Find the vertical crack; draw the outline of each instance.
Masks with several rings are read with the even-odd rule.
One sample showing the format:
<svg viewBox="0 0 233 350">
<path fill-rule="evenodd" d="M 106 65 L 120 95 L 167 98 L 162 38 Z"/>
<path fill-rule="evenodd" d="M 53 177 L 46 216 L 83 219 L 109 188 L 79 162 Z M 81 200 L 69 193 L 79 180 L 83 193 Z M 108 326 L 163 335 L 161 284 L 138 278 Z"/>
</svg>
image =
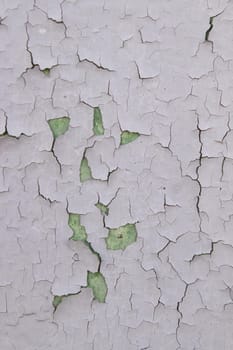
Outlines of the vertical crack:
<svg viewBox="0 0 233 350">
<path fill-rule="evenodd" d="M 33 68 L 35 65 L 33 61 L 33 57 L 32 53 L 29 48 L 29 41 L 30 39 L 28 29 L 28 24 L 29 22 L 27 18 L 27 22 L 25 24 L 25 28 L 27 37 L 26 44 L 26 50 L 29 54 L 30 55 L 31 67 L 29 68 Z"/>
<path fill-rule="evenodd" d="M 213 16 L 211 17 L 210 17 L 209 21 L 209 25 L 210 25 L 208 29 L 205 34 L 205 41 L 209 42 L 210 40 L 209 39 L 209 35 L 213 27 L 213 20 L 214 16 Z"/>
<path fill-rule="evenodd" d="M 209 20 L 209 25 L 210 25 L 208 29 L 205 34 L 205 41 L 208 42 L 212 43 L 213 45 L 213 41 L 209 40 L 209 36 L 211 31 L 212 31 L 213 27 L 214 23 L 213 25 L 214 18 L 218 17 L 219 15 L 223 13 L 223 11 L 221 11 L 221 12 L 215 15 L 210 17 Z"/>
<path fill-rule="evenodd" d="M 183 301 L 186 296 L 189 284 L 186 284 L 185 291 L 184 289 L 184 294 L 181 299 L 177 304 L 177 309 L 176 307 L 178 314 L 179 312 L 180 317 L 178 318 L 176 330 L 176 337 L 177 343 L 178 343 L 180 347 L 181 345 L 181 344 L 178 339 L 178 332 L 180 325 L 180 323 L 183 317 L 183 315 L 180 309 L 180 305 L 181 305 Z"/>
<path fill-rule="evenodd" d="M 202 192 L 202 187 L 200 181 L 200 168 L 202 164 L 202 160 L 203 156 L 202 151 L 203 147 L 203 143 L 201 139 L 201 135 L 202 131 L 200 127 L 200 123 L 198 114 L 196 113 L 197 120 L 197 124 L 198 136 L 200 145 L 199 154 L 199 163 L 196 169 L 196 176 L 197 176 L 196 180 L 199 186 L 199 191 L 197 197 L 196 206 L 199 218 L 199 225 L 200 233 L 202 230 L 202 225 L 200 207 L 200 199 Z"/>
</svg>

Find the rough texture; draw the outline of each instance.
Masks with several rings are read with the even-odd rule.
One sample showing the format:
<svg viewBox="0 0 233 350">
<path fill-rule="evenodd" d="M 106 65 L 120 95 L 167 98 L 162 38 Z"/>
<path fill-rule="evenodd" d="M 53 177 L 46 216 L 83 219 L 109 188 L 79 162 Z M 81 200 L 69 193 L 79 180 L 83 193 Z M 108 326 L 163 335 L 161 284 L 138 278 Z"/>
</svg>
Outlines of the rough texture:
<svg viewBox="0 0 233 350">
<path fill-rule="evenodd" d="M 0 350 L 221 350 L 232 350 L 233 346 L 233 105 L 233 2 L 225 0 L 118 0 L 0 0 L 0 215 L 1 222 L 0 283 Z M 134 228 L 125 240 L 123 227 Z"/>
</svg>

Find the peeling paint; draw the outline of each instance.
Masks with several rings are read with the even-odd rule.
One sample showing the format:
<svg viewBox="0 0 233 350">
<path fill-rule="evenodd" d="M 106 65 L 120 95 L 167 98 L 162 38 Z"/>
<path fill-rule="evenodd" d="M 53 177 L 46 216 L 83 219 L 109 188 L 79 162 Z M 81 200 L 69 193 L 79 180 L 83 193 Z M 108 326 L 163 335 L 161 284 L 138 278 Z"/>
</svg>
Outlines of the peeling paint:
<svg viewBox="0 0 233 350">
<path fill-rule="evenodd" d="M 60 118 L 52 119 L 48 120 L 48 123 L 53 134 L 54 138 L 55 139 L 61 135 L 65 134 L 65 133 L 68 129 L 69 128 L 70 118 L 66 117 L 62 117 Z"/>
<path fill-rule="evenodd" d="M 48 68 L 46 68 L 41 71 L 47 76 L 50 74 L 50 69 Z"/>
<path fill-rule="evenodd" d="M 121 145 L 124 145 L 132 142 L 138 138 L 140 136 L 139 133 L 136 132 L 124 131 L 121 134 Z"/>
<path fill-rule="evenodd" d="M 63 300 L 63 296 L 54 296 L 53 302 L 53 306 L 55 310 L 56 310 L 59 305 L 62 301 Z"/>
<path fill-rule="evenodd" d="M 108 206 L 107 206 L 100 202 L 99 202 L 95 204 L 96 206 L 100 211 L 102 215 L 108 215 L 109 211 L 109 210 Z"/>
<path fill-rule="evenodd" d="M 1 82 L 0 97 L 0 214 L 1 225 L 0 280 L 1 349 L 100 350 L 175 350 L 232 350 L 233 304 L 233 215 L 233 77 L 233 3 L 227 0 L 187 1 L 137 1 L 35 0 L 1 2 L 0 29 L 1 42 L 0 57 Z"/>
<path fill-rule="evenodd" d="M 126 249 L 129 245 L 135 242 L 137 238 L 137 233 L 135 224 L 126 224 L 126 225 L 113 229 L 109 229 L 109 233 L 107 238 L 106 239 L 107 248 L 113 250 L 117 250 L 122 249 L 122 250 Z"/>
<path fill-rule="evenodd" d="M 73 232 L 71 239 L 75 241 L 81 240 L 82 241 L 86 241 L 87 237 L 86 231 L 85 227 L 80 224 L 80 215 L 78 214 L 70 213 L 69 215 L 69 219 L 68 223 Z"/>
<path fill-rule="evenodd" d="M 95 135 L 103 135 L 104 133 L 104 128 L 103 124 L 102 115 L 101 111 L 99 107 L 95 107 L 94 109 L 93 122 L 93 131 Z"/>
<path fill-rule="evenodd" d="M 80 165 L 80 181 L 83 182 L 90 180 L 92 177 L 92 175 L 91 170 L 88 164 L 88 161 L 86 157 L 83 157 L 83 158 Z"/>
<path fill-rule="evenodd" d="M 91 273 L 93 272 L 88 271 L 87 281 L 88 287 L 92 289 L 93 295 L 95 299 L 101 303 L 104 303 L 107 293 L 107 287 L 105 279 L 101 273 L 99 272 Z"/>
</svg>

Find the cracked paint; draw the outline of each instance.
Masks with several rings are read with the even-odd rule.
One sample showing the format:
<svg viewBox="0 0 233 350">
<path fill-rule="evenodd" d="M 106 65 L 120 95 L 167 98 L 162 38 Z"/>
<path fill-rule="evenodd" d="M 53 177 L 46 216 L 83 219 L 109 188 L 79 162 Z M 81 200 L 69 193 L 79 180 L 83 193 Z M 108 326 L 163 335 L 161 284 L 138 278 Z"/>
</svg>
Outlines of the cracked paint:
<svg viewBox="0 0 233 350">
<path fill-rule="evenodd" d="M 53 306 L 55 310 L 56 310 L 59 305 L 60 304 L 61 304 L 63 297 L 64 296 L 54 296 L 53 302 Z"/>
<path fill-rule="evenodd" d="M 88 287 L 92 289 L 93 294 L 94 298 L 100 302 L 100 303 L 104 303 L 107 293 L 107 286 L 104 278 L 102 274 L 98 272 L 93 273 L 89 271 L 88 274 L 87 279 L 87 283 Z"/>
<path fill-rule="evenodd" d="M 124 145 L 132 142 L 138 138 L 139 137 L 139 133 L 136 132 L 124 131 L 121 134 L 121 145 Z"/>
<path fill-rule="evenodd" d="M 107 206 L 102 203 L 99 202 L 95 204 L 96 206 L 100 211 L 102 215 L 108 215 L 109 211 L 109 210 L 108 206 Z"/>
<path fill-rule="evenodd" d="M 109 229 L 109 233 L 107 238 L 106 239 L 107 248 L 113 250 L 117 250 L 122 249 L 122 250 L 126 249 L 129 245 L 135 242 L 137 237 L 137 233 L 136 229 L 135 224 L 126 224 L 126 225 L 113 229 Z"/>
<path fill-rule="evenodd" d="M 92 177 L 92 175 L 91 170 L 88 164 L 88 161 L 86 157 L 83 157 L 83 158 L 80 165 L 80 181 L 83 182 L 90 180 Z"/>
<path fill-rule="evenodd" d="M 1 75 L 0 104 L 0 217 L 1 224 L 0 281 L 0 350 L 120 350 L 232 350 L 233 346 L 233 141 L 233 2 L 225 0 L 168 0 L 160 1 L 118 0 L 78 0 L 14 0 L 0 2 L 0 71 Z"/>
<path fill-rule="evenodd" d="M 50 69 L 49 68 L 45 68 L 42 72 L 47 76 L 50 74 Z"/>
<path fill-rule="evenodd" d="M 72 229 L 73 233 L 72 237 L 70 239 L 77 241 L 77 240 L 86 241 L 87 237 L 87 233 L 86 232 L 85 227 L 80 224 L 80 215 L 78 214 L 70 213 L 69 216 L 68 226 Z"/>
<path fill-rule="evenodd" d="M 48 123 L 53 134 L 54 138 L 55 139 L 61 135 L 62 135 L 68 130 L 70 121 L 70 118 L 66 117 L 62 117 L 60 118 L 52 119 L 48 120 Z"/>
<path fill-rule="evenodd" d="M 103 124 L 102 115 L 101 111 L 99 107 L 95 107 L 94 109 L 93 122 L 93 131 L 95 135 L 103 135 L 104 133 L 104 129 Z"/>
</svg>

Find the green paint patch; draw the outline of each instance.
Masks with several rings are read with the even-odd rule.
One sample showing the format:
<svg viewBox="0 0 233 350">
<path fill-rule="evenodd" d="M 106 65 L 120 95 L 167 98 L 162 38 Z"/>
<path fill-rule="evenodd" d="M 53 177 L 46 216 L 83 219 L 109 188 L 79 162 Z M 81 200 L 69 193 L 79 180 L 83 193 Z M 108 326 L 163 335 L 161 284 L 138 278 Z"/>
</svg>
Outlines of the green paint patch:
<svg viewBox="0 0 233 350">
<path fill-rule="evenodd" d="M 87 284 L 89 288 L 91 288 L 95 299 L 104 304 L 107 293 L 107 285 L 104 276 L 99 272 L 91 273 L 93 272 L 88 271 L 87 280 Z"/>
<path fill-rule="evenodd" d="M 127 144 L 134 141 L 135 140 L 140 136 L 140 134 L 136 132 L 124 131 L 121 134 L 121 140 L 120 144 L 123 145 Z"/>
<path fill-rule="evenodd" d="M 100 109 L 99 107 L 95 107 L 94 109 L 93 124 L 93 131 L 95 135 L 102 135 L 104 134 L 104 130 L 102 118 L 102 114 Z"/>
<path fill-rule="evenodd" d="M 105 205 L 102 203 L 99 202 L 94 205 L 100 210 L 100 211 L 102 215 L 108 215 L 109 211 L 109 208 Z"/>
<path fill-rule="evenodd" d="M 55 310 L 57 309 L 58 305 L 62 302 L 63 296 L 54 296 L 53 302 L 53 306 Z"/>
<path fill-rule="evenodd" d="M 48 120 L 48 123 L 53 134 L 54 138 L 55 139 L 61 135 L 62 135 L 67 131 L 69 127 L 70 119 L 69 117 L 60 117 L 62 118 L 57 118 Z"/>
<path fill-rule="evenodd" d="M 87 237 L 87 235 L 85 227 L 80 224 L 80 215 L 78 214 L 70 213 L 69 216 L 68 224 L 70 228 L 71 228 L 73 232 L 73 236 L 69 239 L 71 239 L 75 241 L 86 241 Z"/>
<path fill-rule="evenodd" d="M 88 164 L 88 161 L 86 157 L 83 157 L 82 162 L 81 160 L 80 171 L 80 181 L 83 182 L 84 182 L 92 178 L 92 175 L 91 170 Z"/>
<path fill-rule="evenodd" d="M 126 224 L 126 225 L 113 229 L 109 229 L 109 233 L 107 238 L 106 239 L 106 244 L 108 249 L 114 250 L 118 250 L 122 249 L 123 250 L 129 245 L 135 242 L 137 237 L 137 233 L 136 229 L 135 224 Z"/>
<path fill-rule="evenodd" d="M 46 68 L 41 71 L 47 76 L 50 74 L 50 69 L 48 68 Z"/>
</svg>

